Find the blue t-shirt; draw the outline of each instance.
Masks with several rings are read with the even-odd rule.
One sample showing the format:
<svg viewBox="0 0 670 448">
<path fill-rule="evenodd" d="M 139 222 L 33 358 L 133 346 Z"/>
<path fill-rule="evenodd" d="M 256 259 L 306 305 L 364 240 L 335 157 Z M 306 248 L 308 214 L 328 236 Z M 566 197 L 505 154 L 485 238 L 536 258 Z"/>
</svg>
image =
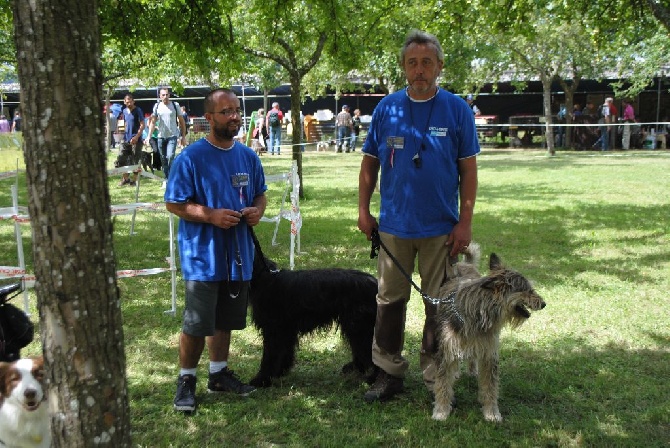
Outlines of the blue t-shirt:
<svg viewBox="0 0 670 448">
<path fill-rule="evenodd" d="M 126 142 L 129 142 L 138 132 L 140 126 L 144 119 L 143 111 L 140 107 L 136 106 L 131 112 L 128 107 L 123 109 L 124 122 L 125 130 L 124 134 Z"/>
<path fill-rule="evenodd" d="M 423 238 L 449 234 L 458 221 L 459 183 L 458 160 L 475 156 L 480 152 L 473 113 L 463 98 L 439 88 L 436 96 L 426 101 L 411 101 L 405 89 L 383 98 L 374 110 L 369 132 L 362 150 L 364 154 L 378 158 L 381 166 L 380 186 L 381 200 L 379 223 L 379 230 L 403 238 Z M 420 158 L 419 167 L 414 158 Z"/>
<path fill-rule="evenodd" d="M 172 164 L 164 198 L 167 203 L 184 203 L 189 201 L 209 207 L 237 210 L 251 206 L 255 197 L 264 193 L 268 189 L 260 159 L 252 149 L 236 141 L 230 150 L 221 150 L 202 138 L 184 149 Z M 180 219 L 178 233 L 181 268 L 185 280 L 202 281 L 247 281 L 251 279 L 254 256 L 254 245 L 244 218 L 236 227 L 225 229 L 209 224 Z"/>
</svg>

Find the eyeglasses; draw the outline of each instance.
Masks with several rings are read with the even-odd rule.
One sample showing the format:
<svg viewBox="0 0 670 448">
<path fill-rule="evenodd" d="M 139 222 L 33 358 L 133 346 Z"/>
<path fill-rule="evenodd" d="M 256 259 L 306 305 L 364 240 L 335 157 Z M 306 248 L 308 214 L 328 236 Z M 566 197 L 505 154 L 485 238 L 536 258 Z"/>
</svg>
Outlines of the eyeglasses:
<svg viewBox="0 0 670 448">
<path fill-rule="evenodd" d="M 220 111 L 212 112 L 216 114 L 221 114 L 225 116 L 225 117 L 229 117 L 235 114 L 242 117 L 243 111 L 241 108 L 235 108 L 237 109 L 232 108 L 228 108 Z"/>
</svg>

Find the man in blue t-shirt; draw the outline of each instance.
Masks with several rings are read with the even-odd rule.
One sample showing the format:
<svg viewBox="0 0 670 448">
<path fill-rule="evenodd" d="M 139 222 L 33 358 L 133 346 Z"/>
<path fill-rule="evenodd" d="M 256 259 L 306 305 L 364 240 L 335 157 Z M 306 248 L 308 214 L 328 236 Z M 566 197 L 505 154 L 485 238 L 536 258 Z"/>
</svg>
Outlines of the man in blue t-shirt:
<svg viewBox="0 0 670 448">
<path fill-rule="evenodd" d="M 186 286 L 185 305 L 179 352 L 180 369 L 174 406 L 178 411 L 193 411 L 196 407 L 196 370 L 206 342 L 210 359 L 208 388 L 210 392 L 230 392 L 245 396 L 256 389 L 244 383 L 228 367 L 228 355 L 232 330 L 244 329 L 246 325 L 248 295 L 254 260 L 254 245 L 249 228 L 258 224 L 265 210 L 267 188 L 261 161 L 252 149 L 233 139 L 240 129 L 242 114 L 238 97 L 230 89 L 215 89 L 204 100 L 205 116 L 210 126 L 210 134 L 185 148 L 173 162 L 164 197 L 167 210 L 180 217 L 178 236 L 181 267 Z"/>
<path fill-rule="evenodd" d="M 135 100 L 132 94 L 129 93 L 124 96 L 124 101 L 125 107 L 123 111 L 124 121 L 124 139 L 125 143 L 130 144 L 132 148 L 132 162 L 134 166 L 140 162 L 143 145 L 142 135 L 145 125 L 143 113 L 142 109 L 135 104 Z M 134 186 L 137 180 L 138 172 L 133 172 L 133 180 L 130 180 L 129 173 L 123 173 L 119 186 L 129 185 Z"/>
<path fill-rule="evenodd" d="M 408 88 L 385 97 L 375 108 L 367 137 L 362 150 L 364 154 L 359 175 L 359 211 L 358 226 L 370 241 L 373 230 L 378 230 L 382 243 L 411 276 L 417 256 L 423 293 L 435 298 L 445 275 L 447 262 L 466 249 L 471 242 L 472 232 L 471 226 L 477 190 L 477 173 L 476 156 L 480 150 L 472 111 L 463 99 L 439 88 L 436 83 L 444 62 L 443 50 L 434 35 L 414 30 L 407 38 L 401 52 L 401 64 L 408 82 Z M 387 400 L 403 390 L 403 380 L 409 364 L 402 356 L 406 306 L 410 296 L 410 283 L 384 249 L 379 252 L 378 271 L 379 283 L 377 317 L 372 350 L 374 363 L 381 369 L 376 381 L 365 394 L 365 400 L 370 402 Z M 425 383 L 431 393 L 435 374 L 434 353 L 434 317 L 436 306 L 425 302 L 426 315 L 420 361 Z M 371 215 L 370 202 L 381 170 L 379 187 L 381 198 L 379 222 Z"/>
</svg>

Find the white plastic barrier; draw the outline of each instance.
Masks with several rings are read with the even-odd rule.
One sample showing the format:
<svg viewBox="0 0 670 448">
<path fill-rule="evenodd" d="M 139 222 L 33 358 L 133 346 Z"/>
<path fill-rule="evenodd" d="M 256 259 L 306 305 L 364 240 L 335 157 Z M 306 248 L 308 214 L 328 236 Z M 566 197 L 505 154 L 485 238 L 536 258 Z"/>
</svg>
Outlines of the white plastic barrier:
<svg viewBox="0 0 670 448">
<path fill-rule="evenodd" d="M 271 244 L 275 245 L 280 222 L 282 218 L 289 220 L 291 224 L 290 233 L 290 269 L 294 268 L 296 251 L 300 253 L 300 231 L 302 224 L 302 219 L 299 208 L 299 191 L 300 181 L 297 171 L 297 162 L 294 161 L 290 172 L 282 174 L 266 176 L 266 183 L 278 182 L 283 181 L 285 185 L 278 214 L 272 217 L 263 217 L 260 221 L 275 223 L 275 228 Z M 24 288 L 24 310 L 27 314 L 29 310 L 29 301 L 27 289 L 35 286 L 35 276 L 27 273 L 25 262 L 20 224 L 30 222 L 27 207 L 18 206 L 18 170 L 0 173 L 0 179 L 15 177 L 16 181 L 12 188 L 12 207 L 0 207 L 0 220 L 12 220 L 14 224 L 19 266 L 0 266 L 0 279 L 7 278 L 20 278 Z M 135 216 L 138 211 L 150 211 L 167 212 L 164 203 L 147 203 L 138 201 L 142 176 L 163 182 L 163 178 L 142 170 L 140 165 L 115 168 L 107 171 L 109 176 L 121 174 L 127 172 L 139 172 L 140 176 L 136 185 L 135 195 L 136 203 L 110 205 L 112 216 L 127 214 L 133 213 L 130 234 L 134 235 Z M 124 278 L 160 274 L 168 271 L 171 272 L 171 308 L 164 313 L 176 316 L 176 274 L 177 270 L 175 254 L 174 215 L 168 212 L 169 240 L 169 256 L 165 259 L 169 267 L 159 267 L 129 270 L 117 270 L 117 278 Z M 291 208 L 286 208 L 286 197 L 290 189 Z"/>
<path fill-rule="evenodd" d="M 18 170 L 0 173 L 0 179 L 13 177 L 17 179 L 15 185 L 12 185 L 12 207 L 0 208 L 0 220 L 10 220 L 14 221 L 19 266 L 0 266 L 0 278 L 20 278 L 24 288 L 24 311 L 28 314 L 29 304 L 27 289 L 33 287 L 35 283 L 35 276 L 27 273 L 25 263 L 22 238 L 20 224 L 30 222 L 27 207 L 18 206 Z M 117 278 L 125 278 L 139 276 L 160 274 L 169 271 L 171 272 L 171 309 L 165 311 L 166 314 L 176 315 L 176 272 L 174 236 L 174 216 L 168 212 L 169 238 L 169 257 L 165 258 L 169 267 L 160 267 L 130 270 L 117 270 Z M 134 236 L 134 225 L 137 211 L 152 211 L 167 212 L 164 203 L 148 203 L 136 202 L 130 204 L 110 205 L 112 216 L 127 214 L 133 213 L 130 233 Z M 163 181 L 163 179 L 151 173 L 142 171 L 140 165 L 115 168 L 107 172 L 109 176 L 129 172 L 139 171 L 140 176 L 136 184 L 135 197 L 136 201 L 139 197 L 139 191 L 142 177 Z"/>
<path fill-rule="evenodd" d="M 266 176 L 266 183 L 281 182 L 285 183 L 278 214 L 272 217 L 265 216 L 261 218 L 261 222 L 275 223 L 275 228 L 272 240 L 272 246 L 277 245 L 276 240 L 281 219 L 283 218 L 290 221 L 291 225 L 290 232 L 290 251 L 289 266 L 292 271 L 295 265 L 295 254 L 300 252 L 300 232 L 302 224 L 302 219 L 299 207 L 299 193 L 300 181 L 297 168 L 297 162 L 293 160 L 291 171 L 287 173 Z M 290 208 L 287 208 L 286 197 L 289 193 L 290 189 Z"/>
</svg>

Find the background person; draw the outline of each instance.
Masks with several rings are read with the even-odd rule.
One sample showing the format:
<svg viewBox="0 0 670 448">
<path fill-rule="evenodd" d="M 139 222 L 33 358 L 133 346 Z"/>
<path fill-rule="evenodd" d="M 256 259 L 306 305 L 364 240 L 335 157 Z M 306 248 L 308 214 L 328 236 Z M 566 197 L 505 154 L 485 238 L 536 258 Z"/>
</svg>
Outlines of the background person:
<svg viewBox="0 0 670 448">
<path fill-rule="evenodd" d="M 158 127 L 158 147 L 161 158 L 161 164 L 165 179 L 168 179 L 172 162 L 176 155 L 178 140 L 184 147 L 186 144 L 186 125 L 178 103 L 170 101 L 169 89 L 163 88 L 159 90 L 160 101 L 154 106 L 149 127 L 149 135 L 153 134 L 154 127 Z M 166 186 L 165 180 L 162 187 Z"/>
<path fill-rule="evenodd" d="M 255 250 L 249 228 L 258 224 L 265 210 L 267 188 L 260 159 L 250 148 L 234 139 L 241 127 L 240 101 L 231 89 L 215 89 L 204 100 L 205 117 L 210 126 L 210 134 L 188 146 L 174 162 L 164 196 L 167 210 L 179 217 L 178 240 L 181 266 L 186 288 L 183 322 L 179 346 L 179 372 L 174 408 L 179 411 L 193 411 L 196 407 L 197 366 L 206 343 L 210 359 L 208 387 L 209 392 L 230 392 L 244 396 L 254 391 L 254 387 L 243 383 L 228 366 L 231 332 L 246 328 L 248 295 Z"/>
<path fill-rule="evenodd" d="M 613 124 L 608 127 L 609 136 L 608 139 L 608 145 L 610 149 L 616 149 L 618 145 L 618 127 L 620 126 L 615 126 L 618 122 L 619 113 L 613 98 L 609 97 L 605 100 L 608 104 L 610 114 L 608 123 Z"/>
<path fill-rule="evenodd" d="M 474 102 L 474 98 L 472 94 L 468 94 L 466 97 L 466 101 L 467 103 L 470 107 L 474 116 L 479 116 L 481 115 L 481 111 L 478 107 Z"/>
<path fill-rule="evenodd" d="M 444 65 L 444 53 L 435 36 L 421 31 L 414 31 L 408 35 L 400 54 L 401 65 L 409 87 L 384 97 L 375 109 L 369 131 L 362 150 L 363 155 L 359 177 L 359 208 L 358 227 L 370 240 L 374 229 L 378 229 L 381 241 L 397 259 L 405 271 L 411 275 L 417 256 L 422 291 L 434 298 L 444 278 L 448 258 L 456 256 L 471 244 L 472 222 L 477 186 L 476 156 L 480 150 L 472 111 L 464 100 L 437 86 L 436 81 Z M 403 390 L 403 378 L 408 368 L 408 362 L 403 356 L 406 304 L 410 296 L 410 284 L 385 251 L 380 249 L 378 263 L 379 288 L 377 298 L 378 304 L 372 351 L 373 361 L 381 370 L 375 382 L 365 394 L 366 402 L 387 400 Z M 421 353 L 421 367 L 425 384 L 431 392 L 435 374 L 433 355 L 436 348 L 434 342 L 434 323 L 435 305 L 426 302 L 424 329 Z M 378 222 L 371 214 L 370 203 L 381 170 L 380 185 L 381 203 Z"/>
<path fill-rule="evenodd" d="M 183 137 L 187 137 L 190 127 L 190 122 L 189 118 L 188 113 L 185 106 L 181 105 L 183 106 L 180 106 L 181 114 L 184 121 L 184 132 Z"/>
<path fill-rule="evenodd" d="M 274 155 L 275 151 L 280 155 L 281 147 L 281 125 L 284 119 L 284 115 L 279 106 L 279 102 L 274 102 L 271 109 L 266 116 L 266 128 L 270 138 L 269 148 L 271 155 Z"/>
<path fill-rule="evenodd" d="M 9 122 L 4 114 L 0 115 L 0 133 L 10 133 L 11 129 L 10 123 Z"/>
<path fill-rule="evenodd" d="M 361 126 L 361 119 L 360 117 L 361 113 L 360 109 L 355 109 L 352 118 L 352 128 L 353 130 L 351 136 L 351 144 L 350 144 L 352 152 L 354 152 L 356 148 L 358 138 L 360 134 Z"/>
<path fill-rule="evenodd" d="M 160 154 L 158 148 L 158 131 L 155 127 L 151 136 L 149 133 L 149 123 L 151 119 L 149 115 L 149 117 L 145 117 L 145 128 L 142 135 L 142 141 L 148 141 L 151 149 L 151 153 L 152 167 L 155 170 L 161 170 L 162 167 Z"/>
<path fill-rule="evenodd" d="M 605 101 L 600 107 L 598 113 L 599 119 L 598 123 L 600 124 L 599 128 L 600 132 L 600 136 L 593 145 L 594 148 L 600 147 L 602 151 L 607 151 L 609 148 L 609 127 L 607 124 L 611 123 L 611 116 L 610 105 L 613 99 L 608 97 Z"/>
<path fill-rule="evenodd" d="M 116 142 L 115 135 L 117 131 L 118 123 L 118 109 L 110 108 L 108 112 L 109 135 L 110 141 L 109 139 L 110 148 L 116 148 Z"/>
<path fill-rule="evenodd" d="M 124 123 L 125 128 L 124 137 L 124 141 L 132 146 L 133 156 L 133 164 L 137 164 L 141 161 L 141 157 L 143 145 L 143 141 L 141 137 L 145 126 L 143 112 L 140 107 L 136 106 L 134 98 L 132 94 L 129 93 L 124 96 L 124 103 L 126 107 L 123 109 Z M 129 185 L 134 186 L 137 180 L 138 172 L 133 172 L 133 180 L 130 180 L 129 173 L 123 173 L 119 186 Z"/>
<path fill-rule="evenodd" d="M 622 121 L 623 119 L 622 148 L 626 150 L 630 149 L 630 141 L 632 129 L 632 124 L 635 123 L 635 116 L 634 109 L 629 99 L 622 100 L 623 110 Z"/>
<path fill-rule="evenodd" d="M 21 132 L 22 128 L 22 119 L 20 111 L 16 111 L 12 122 L 12 127 L 11 132 Z"/>
<path fill-rule="evenodd" d="M 343 105 L 340 113 L 336 117 L 335 123 L 337 128 L 337 152 L 341 153 L 344 147 L 349 154 L 350 150 L 349 145 L 353 128 L 353 122 L 350 114 L 348 105 Z"/>
</svg>

